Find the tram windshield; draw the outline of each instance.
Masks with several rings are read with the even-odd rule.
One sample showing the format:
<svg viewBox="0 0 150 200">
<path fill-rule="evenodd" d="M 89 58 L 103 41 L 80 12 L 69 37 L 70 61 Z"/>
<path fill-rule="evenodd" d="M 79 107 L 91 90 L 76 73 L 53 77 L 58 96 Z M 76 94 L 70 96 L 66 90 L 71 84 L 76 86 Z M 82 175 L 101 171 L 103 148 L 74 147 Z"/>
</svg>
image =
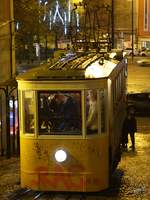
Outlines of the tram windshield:
<svg viewBox="0 0 150 200">
<path fill-rule="evenodd" d="M 70 134 L 80 135 L 82 131 L 81 130 L 82 128 L 81 123 L 82 125 L 81 112 L 81 91 L 39 91 L 38 94 L 38 115 L 39 133 L 40 135 L 57 134 L 67 135 Z"/>
<path fill-rule="evenodd" d="M 34 125 L 35 119 L 35 117 L 34 112 L 35 114 L 34 107 L 34 92 L 32 91 L 24 91 L 23 94 L 23 98 L 24 100 L 23 105 L 25 112 L 24 111 L 25 125 L 25 132 L 28 133 L 34 133 L 35 129 Z"/>
</svg>

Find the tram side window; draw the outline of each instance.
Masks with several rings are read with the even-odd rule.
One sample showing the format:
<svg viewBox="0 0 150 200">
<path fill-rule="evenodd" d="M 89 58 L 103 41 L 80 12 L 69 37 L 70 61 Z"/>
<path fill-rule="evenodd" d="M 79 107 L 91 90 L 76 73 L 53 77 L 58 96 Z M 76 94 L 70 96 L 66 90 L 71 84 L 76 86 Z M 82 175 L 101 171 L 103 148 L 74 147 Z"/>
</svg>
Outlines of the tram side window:
<svg viewBox="0 0 150 200">
<path fill-rule="evenodd" d="M 81 121 L 82 123 L 81 116 L 81 91 L 39 91 L 38 94 L 38 116 L 39 122 L 38 120 L 39 128 L 39 133 L 40 135 L 57 134 L 68 135 L 74 134 L 72 135 L 77 135 L 81 134 Z"/>
<path fill-rule="evenodd" d="M 23 107 L 25 112 L 24 113 L 24 127 L 25 133 L 34 133 L 34 129 L 35 129 L 34 125 L 35 119 L 34 112 L 35 114 L 34 107 L 34 92 L 32 91 L 24 91 L 23 94 Z"/>
<path fill-rule="evenodd" d="M 98 113 L 97 98 L 97 90 L 88 90 L 86 96 L 86 118 L 87 134 L 94 134 L 98 133 Z"/>
<path fill-rule="evenodd" d="M 101 118 L 101 133 L 105 133 L 105 101 L 104 90 L 100 90 L 100 104 L 101 116 L 100 120 Z"/>
</svg>

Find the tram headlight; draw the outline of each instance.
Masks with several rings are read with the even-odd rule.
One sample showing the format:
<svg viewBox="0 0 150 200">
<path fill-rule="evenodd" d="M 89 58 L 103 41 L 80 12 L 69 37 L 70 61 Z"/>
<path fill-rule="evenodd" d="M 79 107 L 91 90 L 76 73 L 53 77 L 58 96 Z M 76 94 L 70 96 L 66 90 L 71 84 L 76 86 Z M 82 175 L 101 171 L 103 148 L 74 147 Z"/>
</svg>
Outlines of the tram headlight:
<svg viewBox="0 0 150 200">
<path fill-rule="evenodd" d="M 64 150 L 60 149 L 56 151 L 54 155 L 57 162 L 64 162 L 67 158 L 67 154 Z"/>
</svg>

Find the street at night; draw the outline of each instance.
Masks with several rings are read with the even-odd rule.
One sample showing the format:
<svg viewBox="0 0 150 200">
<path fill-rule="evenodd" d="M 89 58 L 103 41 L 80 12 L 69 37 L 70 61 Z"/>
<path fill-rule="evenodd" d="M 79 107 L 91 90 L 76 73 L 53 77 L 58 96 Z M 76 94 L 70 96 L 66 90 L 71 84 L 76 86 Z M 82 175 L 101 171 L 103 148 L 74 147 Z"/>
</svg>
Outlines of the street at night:
<svg viewBox="0 0 150 200">
<path fill-rule="evenodd" d="M 126 0 L 121 2 L 117 0 L 29 0 L 0 0 L 0 119 L 0 200 L 150 200 L 150 86 L 150 0 Z"/>
</svg>

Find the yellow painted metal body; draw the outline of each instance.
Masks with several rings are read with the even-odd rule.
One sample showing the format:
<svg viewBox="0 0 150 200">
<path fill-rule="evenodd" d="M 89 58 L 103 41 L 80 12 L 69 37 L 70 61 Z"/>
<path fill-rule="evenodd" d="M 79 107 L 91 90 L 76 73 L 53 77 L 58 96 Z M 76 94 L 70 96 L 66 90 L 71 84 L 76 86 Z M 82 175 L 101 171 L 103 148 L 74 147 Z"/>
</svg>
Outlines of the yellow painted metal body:
<svg viewBox="0 0 150 200">
<path fill-rule="evenodd" d="M 108 149 L 108 137 L 104 136 L 101 136 L 90 139 L 60 139 L 41 139 L 21 138 L 21 186 L 31 188 L 35 190 L 46 191 L 98 191 L 104 189 L 108 187 Z M 68 156 L 66 161 L 61 164 L 57 162 L 54 158 L 54 152 L 60 147 L 66 150 Z"/>
<path fill-rule="evenodd" d="M 119 162 L 121 126 L 123 120 L 125 108 L 125 101 L 122 100 L 125 95 L 126 65 L 124 61 L 119 64 L 105 66 L 99 66 L 102 70 L 102 77 L 89 79 L 83 78 L 83 70 L 78 74 L 79 71 L 64 70 L 58 70 L 56 64 L 56 70 L 49 70 L 49 68 L 40 67 L 23 74 L 18 79 L 19 98 L 20 124 L 21 167 L 21 186 L 40 191 L 65 191 L 92 192 L 99 191 L 109 187 L 110 170 Z M 45 132 L 41 134 L 39 126 L 40 122 L 39 106 L 40 99 L 38 95 L 41 91 L 60 92 L 79 91 L 81 97 L 80 101 L 81 111 L 81 130 L 78 135 L 69 134 L 64 132 L 62 133 Z M 95 134 L 88 134 L 87 128 L 86 107 L 86 98 L 87 90 L 96 90 L 99 104 L 97 107 L 98 113 L 98 128 Z M 28 121 L 25 117 L 25 105 L 24 107 L 25 92 L 32 93 L 32 99 L 27 94 L 26 98 L 30 104 L 30 113 L 33 118 L 34 130 L 30 132 L 30 129 L 26 130 L 26 121 Z M 59 149 L 63 149 L 67 154 L 67 158 L 63 163 L 58 163 L 55 158 L 54 153 Z M 100 91 L 103 91 L 103 99 L 101 95 Z M 102 128 L 104 124 L 104 131 Z M 88 64 L 87 60 L 85 60 L 86 63 Z"/>
</svg>

